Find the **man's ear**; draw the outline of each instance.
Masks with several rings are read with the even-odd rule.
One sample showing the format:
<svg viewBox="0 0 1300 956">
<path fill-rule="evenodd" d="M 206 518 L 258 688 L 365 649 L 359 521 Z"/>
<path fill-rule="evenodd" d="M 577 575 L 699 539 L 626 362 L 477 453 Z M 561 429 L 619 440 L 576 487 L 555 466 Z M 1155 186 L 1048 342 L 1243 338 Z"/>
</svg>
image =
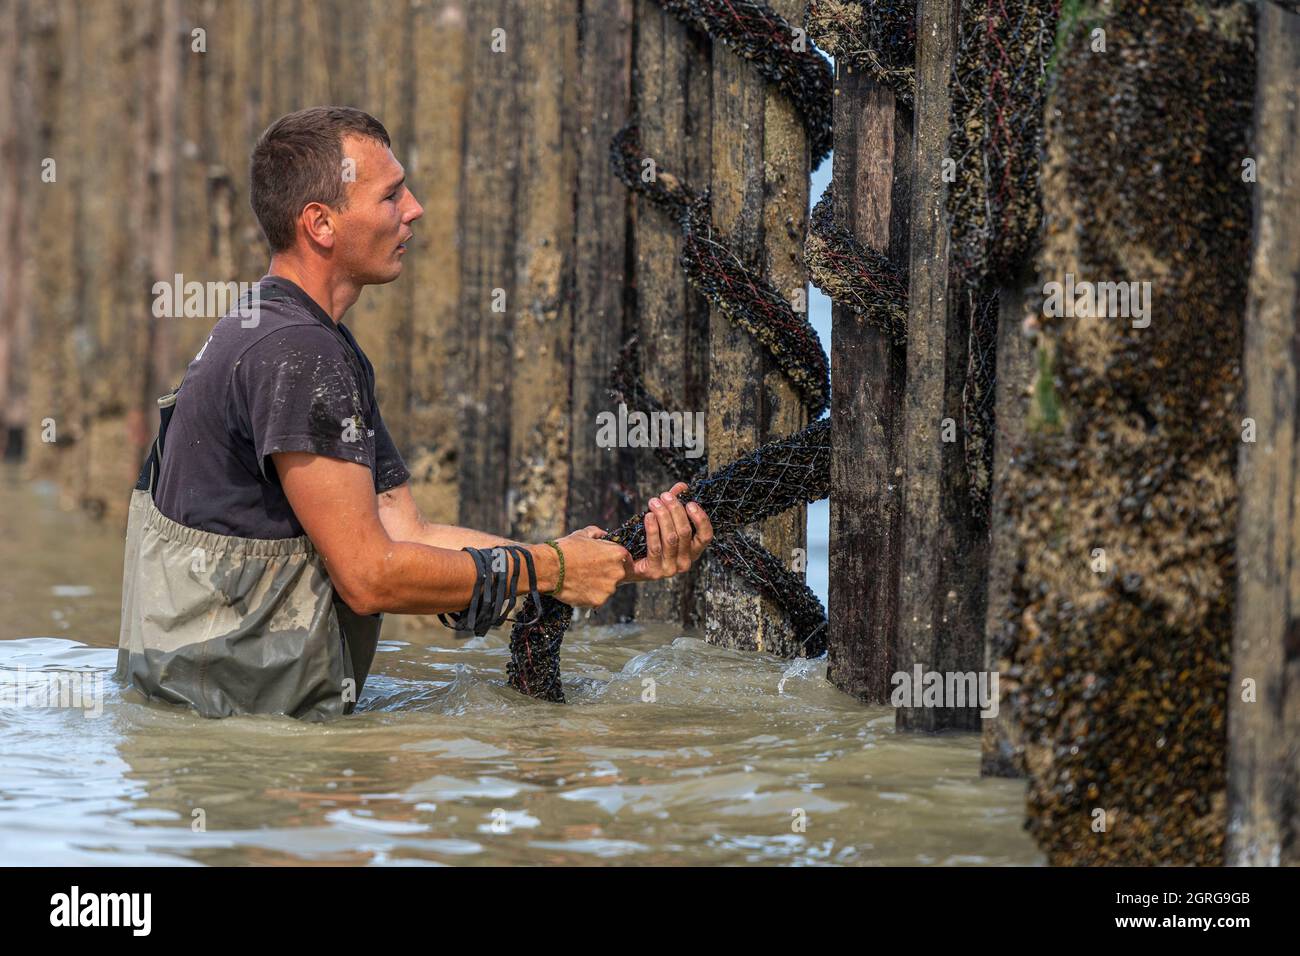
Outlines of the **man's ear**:
<svg viewBox="0 0 1300 956">
<path fill-rule="evenodd" d="M 300 220 L 309 239 L 316 244 L 324 248 L 332 248 L 335 241 L 335 220 L 333 211 L 327 205 L 317 202 L 311 202 L 304 207 Z"/>
</svg>

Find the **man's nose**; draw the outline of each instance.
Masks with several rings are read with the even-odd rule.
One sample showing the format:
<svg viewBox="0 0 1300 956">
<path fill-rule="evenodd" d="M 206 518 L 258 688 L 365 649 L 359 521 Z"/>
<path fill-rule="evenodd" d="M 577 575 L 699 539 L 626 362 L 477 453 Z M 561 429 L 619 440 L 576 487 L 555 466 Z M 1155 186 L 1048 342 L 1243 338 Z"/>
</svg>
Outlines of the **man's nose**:
<svg viewBox="0 0 1300 956">
<path fill-rule="evenodd" d="M 408 191 L 408 195 L 413 206 L 413 209 L 409 210 L 404 221 L 409 223 L 422 217 L 424 211 L 422 205 L 415 198 L 413 194 Z"/>
</svg>

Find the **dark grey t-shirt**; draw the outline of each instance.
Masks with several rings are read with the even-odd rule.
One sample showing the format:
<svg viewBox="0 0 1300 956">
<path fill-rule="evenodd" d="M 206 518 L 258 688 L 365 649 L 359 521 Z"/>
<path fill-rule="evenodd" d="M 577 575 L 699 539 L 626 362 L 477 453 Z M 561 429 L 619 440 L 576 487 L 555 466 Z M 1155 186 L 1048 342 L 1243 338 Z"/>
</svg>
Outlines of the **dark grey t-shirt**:
<svg viewBox="0 0 1300 956">
<path fill-rule="evenodd" d="M 377 493 L 402 485 L 410 476 L 383 422 L 376 398 L 373 367 L 345 326 L 334 323 L 326 312 L 297 285 L 281 277 L 267 276 L 260 280 L 262 294 L 255 326 L 235 310 L 220 319 L 187 370 L 168 429 L 154 502 L 164 515 L 184 525 L 219 534 L 259 539 L 293 538 L 304 533 L 285 496 L 270 454 L 298 450 L 359 463 L 370 468 Z"/>
</svg>

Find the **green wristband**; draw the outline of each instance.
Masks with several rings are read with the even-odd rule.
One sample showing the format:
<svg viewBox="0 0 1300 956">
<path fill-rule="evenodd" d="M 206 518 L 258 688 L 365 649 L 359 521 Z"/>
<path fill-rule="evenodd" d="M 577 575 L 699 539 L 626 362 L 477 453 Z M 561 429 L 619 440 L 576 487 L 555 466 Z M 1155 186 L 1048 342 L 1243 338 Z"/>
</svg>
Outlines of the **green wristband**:
<svg viewBox="0 0 1300 956">
<path fill-rule="evenodd" d="M 558 556 L 559 562 L 559 569 L 556 586 L 549 594 L 553 595 L 558 593 L 562 589 L 565 573 L 565 561 L 563 553 L 555 540 L 549 540 L 544 542 L 554 548 Z"/>
</svg>

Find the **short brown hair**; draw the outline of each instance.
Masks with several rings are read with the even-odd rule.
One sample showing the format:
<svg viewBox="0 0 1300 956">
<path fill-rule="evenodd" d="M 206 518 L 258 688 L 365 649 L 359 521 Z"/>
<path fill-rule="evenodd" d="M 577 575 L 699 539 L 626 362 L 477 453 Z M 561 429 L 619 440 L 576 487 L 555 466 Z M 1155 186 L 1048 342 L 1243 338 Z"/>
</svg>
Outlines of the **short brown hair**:
<svg viewBox="0 0 1300 956">
<path fill-rule="evenodd" d="M 273 253 L 290 248 L 296 239 L 295 221 L 307 202 L 320 202 L 338 209 L 344 208 L 346 196 L 342 166 L 343 161 L 342 142 L 345 133 L 370 138 L 391 146 L 389 133 L 377 119 L 358 109 L 332 106 L 309 108 L 290 113 L 273 122 L 259 138 L 252 152 L 250 164 L 250 204 Z"/>
</svg>

